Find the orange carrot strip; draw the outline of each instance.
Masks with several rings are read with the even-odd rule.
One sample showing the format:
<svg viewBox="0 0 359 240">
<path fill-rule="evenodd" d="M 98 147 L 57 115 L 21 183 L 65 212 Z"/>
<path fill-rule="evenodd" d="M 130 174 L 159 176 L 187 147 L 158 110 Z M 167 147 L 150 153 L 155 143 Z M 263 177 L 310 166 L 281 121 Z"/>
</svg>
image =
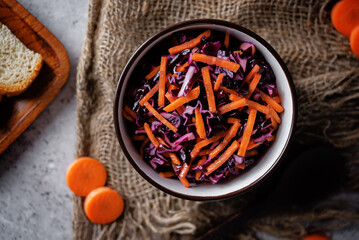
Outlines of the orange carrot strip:
<svg viewBox="0 0 359 240">
<path fill-rule="evenodd" d="M 132 118 L 136 119 L 136 117 L 134 111 L 129 107 L 127 106 L 129 105 L 125 105 L 124 111 L 125 110 Z"/>
<path fill-rule="evenodd" d="M 159 144 L 166 146 L 168 149 L 169 147 L 169 145 L 160 137 L 156 137 L 157 141 L 158 139 Z"/>
<path fill-rule="evenodd" d="M 198 53 L 193 53 L 192 58 L 192 60 L 205 63 L 209 65 L 215 65 L 224 68 L 233 72 L 237 72 L 240 66 L 240 65 L 234 62 L 233 62 L 219 58 Z"/>
<path fill-rule="evenodd" d="M 271 98 L 273 99 L 273 100 L 280 104 L 281 102 L 281 100 L 279 96 L 275 96 Z"/>
<path fill-rule="evenodd" d="M 201 34 L 197 37 L 189 41 L 183 43 L 183 44 L 175 46 L 169 49 L 168 50 L 171 55 L 176 54 L 186 49 L 190 49 L 195 47 L 201 43 L 201 40 L 204 35 L 207 39 L 211 34 L 211 32 L 212 31 L 208 30 Z"/>
<path fill-rule="evenodd" d="M 146 102 L 158 91 L 159 87 L 159 83 L 157 83 L 139 102 L 142 107 L 145 103 Z"/>
<path fill-rule="evenodd" d="M 227 123 L 232 124 L 234 124 L 236 122 L 240 122 L 240 120 L 236 118 L 230 117 L 229 119 L 228 117 Z"/>
<path fill-rule="evenodd" d="M 146 137 L 145 135 L 134 135 L 133 137 L 132 135 L 132 140 L 137 141 L 143 141 L 147 138 Z"/>
<path fill-rule="evenodd" d="M 245 165 L 243 164 L 236 164 L 235 167 L 236 169 L 240 169 L 244 170 L 245 169 Z"/>
<path fill-rule="evenodd" d="M 266 140 L 269 142 L 270 142 L 275 140 L 275 136 L 270 136 L 272 137 L 268 137 Z"/>
<path fill-rule="evenodd" d="M 88 157 L 80 157 L 70 164 L 67 169 L 66 176 L 66 181 L 68 186 L 71 190 L 73 192 L 77 195 L 82 196 L 86 196 L 93 190 L 97 188 L 105 185 L 107 176 L 106 170 L 104 166 L 100 162 L 95 159 Z"/>
<path fill-rule="evenodd" d="M 207 137 L 202 115 L 200 112 L 199 108 L 196 108 L 195 111 L 195 120 L 197 133 L 201 139 L 206 139 Z"/>
<path fill-rule="evenodd" d="M 206 157 L 204 155 L 198 162 L 196 166 L 199 166 L 206 161 Z M 197 171 L 199 172 L 196 172 L 195 176 L 195 180 L 197 180 L 198 181 L 202 173 L 202 171 Z"/>
<path fill-rule="evenodd" d="M 230 36 L 229 32 L 226 32 L 224 41 L 224 45 L 227 49 L 229 45 Z"/>
<path fill-rule="evenodd" d="M 267 104 L 272 106 L 274 109 L 276 111 L 280 113 L 281 112 L 284 110 L 282 106 L 271 98 L 271 97 L 259 90 L 257 91 L 259 91 L 261 95 L 260 96 Z"/>
<path fill-rule="evenodd" d="M 274 118 L 277 123 L 281 123 L 281 119 L 277 113 L 277 112 L 274 111 L 273 107 L 269 107 L 269 114 L 272 115 L 270 116 Z"/>
<path fill-rule="evenodd" d="M 198 97 L 200 93 L 200 88 L 198 85 L 197 87 L 193 89 L 189 92 L 187 96 L 183 96 L 178 98 L 174 101 L 165 107 L 163 110 L 167 112 L 171 112 L 188 102 L 189 102 L 197 98 L 199 98 Z"/>
<path fill-rule="evenodd" d="M 176 71 L 178 72 L 182 72 L 185 71 L 186 67 L 190 66 L 189 65 L 187 60 L 183 65 L 176 67 Z"/>
<path fill-rule="evenodd" d="M 255 65 L 252 69 L 247 75 L 244 80 L 245 82 L 249 83 L 250 81 L 259 70 L 259 66 L 257 65 Z"/>
<path fill-rule="evenodd" d="M 226 133 L 223 131 L 224 132 L 217 133 L 216 136 L 212 137 L 213 138 L 203 140 L 197 143 L 196 142 L 195 148 L 201 149 L 206 146 L 212 143 L 217 141 L 225 136 Z"/>
<path fill-rule="evenodd" d="M 168 93 L 169 93 L 173 90 L 180 89 L 176 86 L 171 84 L 168 86 Z"/>
<path fill-rule="evenodd" d="M 190 185 L 187 179 L 185 178 L 187 177 L 178 177 L 180 181 L 181 181 L 184 186 L 184 187 L 188 188 Z"/>
<path fill-rule="evenodd" d="M 252 141 L 251 139 L 248 145 L 247 149 L 248 150 L 246 151 L 251 150 L 262 144 L 261 142 L 257 143 L 254 143 L 253 139 Z"/>
<path fill-rule="evenodd" d="M 149 139 L 156 148 L 158 148 L 160 144 L 159 143 L 155 136 L 154 135 L 148 123 L 145 123 L 144 126 L 144 128 Z"/>
<path fill-rule="evenodd" d="M 244 53 L 240 50 L 236 50 L 238 51 L 234 51 L 233 53 L 239 53 L 241 55 Z"/>
<path fill-rule="evenodd" d="M 213 91 L 208 67 L 204 67 L 200 70 L 202 71 L 203 81 L 205 87 L 207 98 L 209 109 L 210 112 L 212 113 L 216 112 L 216 108 L 215 99 Z"/>
<path fill-rule="evenodd" d="M 209 155 L 210 158 L 214 159 L 229 143 L 232 139 L 236 135 L 238 130 L 240 126 L 241 125 L 239 121 L 236 121 L 228 131 L 222 142 L 218 145 L 217 146 Z"/>
<path fill-rule="evenodd" d="M 250 150 L 252 151 L 247 151 L 245 155 L 246 157 L 258 155 L 258 151 L 256 150 Z"/>
<path fill-rule="evenodd" d="M 219 76 L 218 74 L 218 76 L 215 83 L 214 87 L 214 91 L 218 91 L 223 79 L 224 75 L 222 72 Z"/>
<path fill-rule="evenodd" d="M 155 116 L 153 117 L 155 117 L 170 129 L 174 132 L 177 132 L 178 129 L 174 126 L 166 119 L 161 115 L 147 102 L 143 105 Z"/>
<path fill-rule="evenodd" d="M 226 104 L 220 107 L 219 110 L 221 114 L 224 114 L 230 111 L 237 109 L 246 105 L 246 99 L 244 98 L 241 99 L 227 104 Z"/>
<path fill-rule="evenodd" d="M 249 100 L 246 101 L 248 106 L 251 108 L 253 108 L 265 114 L 268 114 L 269 110 L 267 106 L 262 105 L 256 102 Z"/>
<path fill-rule="evenodd" d="M 231 94 L 238 95 L 238 94 L 235 90 L 227 88 L 223 86 L 219 86 L 221 87 L 219 89 Z"/>
<path fill-rule="evenodd" d="M 212 152 L 212 149 L 206 149 L 201 151 L 200 151 L 198 155 L 199 156 L 205 156 Z"/>
<path fill-rule="evenodd" d="M 269 115 L 271 119 L 272 125 L 272 126 L 275 130 L 278 126 L 278 123 L 276 121 L 273 116 Z"/>
<path fill-rule="evenodd" d="M 225 136 L 225 132 L 220 132 L 215 136 L 210 139 L 206 139 L 201 141 L 197 143 L 196 144 L 192 150 L 190 154 L 191 158 L 192 159 L 193 159 L 198 156 L 202 148 L 212 143 L 217 141 Z"/>
<path fill-rule="evenodd" d="M 160 69 L 160 66 L 157 66 L 157 67 L 153 69 L 150 73 L 145 76 L 145 79 L 148 80 L 152 78 L 157 74 Z"/>
<path fill-rule="evenodd" d="M 249 85 L 248 95 L 245 97 L 249 98 L 250 98 L 250 97 L 256 88 L 261 78 L 261 74 L 257 73 L 256 73 L 253 78 Z"/>
<path fill-rule="evenodd" d="M 168 99 L 170 103 L 174 102 L 176 99 L 176 98 L 171 96 L 170 93 L 167 92 L 165 95 L 167 99 Z M 185 110 L 184 106 L 181 106 L 175 109 L 181 116 Z"/>
<path fill-rule="evenodd" d="M 159 175 L 164 178 L 169 178 L 175 176 L 174 172 L 170 171 L 166 172 L 160 172 Z"/>
<path fill-rule="evenodd" d="M 136 122 L 135 121 L 134 117 L 133 119 L 132 116 L 128 114 L 130 113 L 127 113 L 123 108 L 122 111 L 123 117 L 132 122 Z"/>
<path fill-rule="evenodd" d="M 160 72 L 159 85 L 158 102 L 158 106 L 164 106 L 165 102 L 165 86 L 167 78 L 166 77 L 167 58 L 168 57 L 161 57 Z"/>
<path fill-rule="evenodd" d="M 238 153 L 239 156 L 244 157 L 250 140 L 253 129 L 255 122 L 257 111 L 256 109 L 250 109 L 246 127 L 244 131 L 240 147 Z"/>
<path fill-rule="evenodd" d="M 123 199 L 120 194 L 108 187 L 101 187 L 92 191 L 86 198 L 84 204 L 84 209 L 85 213 L 89 220 L 95 223 L 102 224 L 106 224 L 112 222 L 118 218 L 122 214 L 124 207 L 124 203 Z"/>
<path fill-rule="evenodd" d="M 206 168 L 206 173 L 205 173 L 207 176 L 217 169 L 222 165 L 232 156 L 234 152 L 238 149 L 239 145 L 238 141 L 233 141 L 232 143 L 222 155 L 214 162 Z"/>
</svg>

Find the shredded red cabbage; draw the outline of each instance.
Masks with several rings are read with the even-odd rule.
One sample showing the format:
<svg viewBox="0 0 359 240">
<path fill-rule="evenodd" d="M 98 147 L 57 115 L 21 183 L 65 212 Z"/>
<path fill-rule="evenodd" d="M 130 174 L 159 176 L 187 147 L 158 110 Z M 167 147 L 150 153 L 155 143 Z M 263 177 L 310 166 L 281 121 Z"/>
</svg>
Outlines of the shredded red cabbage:
<svg viewBox="0 0 359 240">
<path fill-rule="evenodd" d="M 246 127 L 249 111 L 247 106 L 221 114 L 218 109 L 222 106 L 231 103 L 229 89 L 244 97 L 248 94 L 249 84 L 243 80 L 256 64 L 260 67 L 258 73 L 262 76 L 257 86 L 257 90 L 251 95 L 250 100 L 265 106 L 270 107 L 261 97 L 260 91 L 271 97 L 278 96 L 275 76 L 271 68 L 254 44 L 231 38 L 231 48 L 227 49 L 223 44 L 224 33 L 212 31 L 210 38 L 203 37 L 200 44 L 190 49 L 186 49 L 174 55 L 169 55 L 164 48 L 162 56 L 168 56 L 167 75 L 168 83 L 174 86 L 168 93 L 173 98 L 185 97 L 193 89 L 199 85 L 201 91 L 199 97 L 181 106 L 182 111 L 165 112 L 157 103 L 158 97 L 158 92 L 148 101 L 162 116 L 179 130 L 175 133 L 171 130 L 138 102 L 159 82 L 159 72 L 151 79 L 145 80 L 144 76 L 152 69 L 159 65 L 159 58 L 143 64 L 143 69 L 150 69 L 143 72 L 143 78 L 133 80 L 140 83 L 133 93 L 133 98 L 128 100 L 128 106 L 133 110 L 135 117 L 134 122 L 128 121 L 135 135 L 147 135 L 143 127 L 145 122 L 149 123 L 153 134 L 164 141 L 156 148 L 152 142 L 148 141 L 141 150 L 143 154 L 143 159 L 151 165 L 153 169 L 159 172 L 174 171 L 178 178 L 185 165 L 191 165 L 185 179 L 192 183 L 208 182 L 216 183 L 230 176 L 238 175 L 257 161 L 264 150 L 269 147 L 269 143 L 273 140 L 276 130 L 272 123 L 273 119 L 270 115 L 258 111 L 251 136 L 251 140 L 255 147 L 247 151 L 251 156 L 242 157 L 237 155 L 237 151 L 220 167 L 210 174 L 206 176 L 206 168 L 220 157 L 226 148 L 213 160 L 207 155 L 201 164 L 197 163 L 203 156 L 191 159 L 191 153 L 196 143 L 201 140 L 197 134 L 194 120 L 195 114 L 195 109 L 198 108 L 202 116 L 207 138 L 210 139 L 214 137 L 220 132 L 227 131 L 231 128 L 232 124 L 228 122 L 230 117 L 240 120 L 241 126 L 232 141 L 242 141 L 244 131 Z M 209 112 L 206 92 L 203 82 L 201 69 L 206 66 L 209 70 L 213 87 L 219 74 L 224 74 L 220 90 L 214 92 L 217 110 L 216 112 Z M 192 57 L 193 53 L 199 53 L 237 63 L 240 67 L 236 73 L 225 68 L 194 61 Z M 174 36 L 175 41 L 171 46 L 181 44 L 195 38 L 197 34 L 185 33 L 179 33 Z M 212 150 L 222 142 L 222 138 L 202 148 L 201 150 Z M 172 154 L 173 152 L 179 160 L 181 164 L 174 164 L 168 154 Z M 188 64 L 183 72 L 178 70 L 183 64 Z M 171 104 L 167 98 L 165 105 Z M 158 62 L 154 67 L 153 62 Z"/>
</svg>

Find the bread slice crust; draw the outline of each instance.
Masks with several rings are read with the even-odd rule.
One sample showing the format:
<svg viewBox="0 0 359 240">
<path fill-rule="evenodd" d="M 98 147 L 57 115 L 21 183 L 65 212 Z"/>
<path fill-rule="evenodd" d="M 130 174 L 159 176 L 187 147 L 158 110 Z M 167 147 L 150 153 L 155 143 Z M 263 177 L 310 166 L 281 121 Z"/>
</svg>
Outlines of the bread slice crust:
<svg viewBox="0 0 359 240">
<path fill-rule="evenodd" d="M 0 23 L 0 28 L 5 28 L 7 29 L 2 29 L 1 34 L 5 34 L 9 39 L 9 34 L 13 35 L 11 38 L 15 37 L 17 39 L 15 44 L 22 44 L 21 48 L 29 54 L 29 51 L 33 56 L 31 57 L 35 58 L 35 63 L 29 72 L 25 74 L 17 74 L 19 75 L 15 80 L 15 78 L 8 81 L 0 81 L 0 95 L 13 96 L 19 95 L 25 91 L 33 82 L 38 75 L 42 67 L 43 63 L 43 59 L 40 54 L 36 53 L 29 49 L 18 39 L 11 32 L 6 26 Z M 10 53 L 1 51 L 2 47 L 0 45 L 0 54 L 12 54 Z M 6 70 L 10 69 L 15 72 L 17 69 L 11 69 L 11 66 L 5 66 Z M 0 35 L 0 38 L 6 36 Z M 2 64 L 8 64 L 7 62 Z M 1 80 L 1 73 L 0 78 Z"/>
</svg>

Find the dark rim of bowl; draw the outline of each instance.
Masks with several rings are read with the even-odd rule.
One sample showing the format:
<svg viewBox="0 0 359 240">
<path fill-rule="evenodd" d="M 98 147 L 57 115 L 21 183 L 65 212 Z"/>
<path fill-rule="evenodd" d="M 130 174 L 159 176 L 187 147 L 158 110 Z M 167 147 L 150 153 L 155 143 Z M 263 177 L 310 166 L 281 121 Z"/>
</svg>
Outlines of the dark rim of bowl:
<svg viewBox="0 0 359 240">
<path fill-rule="evenodd" d="M 294 129 L 295 128 L 297 113 L 297 106 L 295 88 L 291 75 L 285 64 L 277 52 L 273 48 L 272 46 L 259 36 L 246 28 L 236 24 L 222 20 L 212 19 L 200 19 L 196 20 L 191 20 L 175 24 L 163 30 L 146 40 L 133 54 L 128 61 L 124 68 L 117 84 L 114 102 L 114 121 L 115 129 L 118 140 L 125 155 L 131 164 L 141 175 L 145 179 L 150 183 L 159 189 L 174 196 L 190 200 L 202 201 L 221 200 L 234 197 L 244 193 L 252 189 L 260 183 L 270 175 L 284 158 L 287 153 L 292 142 Z M 155 40 L 165 34 L 183 27 L 198 25 L 207 24 L 224 26 L 235 29 L 248 35 L 260 42 L 274 57 L 281 67 L 285 74 L 288 81 L 293 101 L 292 103 L 293 113 L 290 131 L 286 143 L 279 156 L 269 169 L 259 178 L 244 188 L 222 195 L 210 197 L 212 196 L 203 197 L 183 194 L 171 190 L 159 184 L 142 171 L 140 167 L 135 162 L 130 155 L 124 143 L 119 127 L 118 114 L 118 108 L 121 89 L 129 70 L 142 51 L 148 47 Z"/>
</svg>

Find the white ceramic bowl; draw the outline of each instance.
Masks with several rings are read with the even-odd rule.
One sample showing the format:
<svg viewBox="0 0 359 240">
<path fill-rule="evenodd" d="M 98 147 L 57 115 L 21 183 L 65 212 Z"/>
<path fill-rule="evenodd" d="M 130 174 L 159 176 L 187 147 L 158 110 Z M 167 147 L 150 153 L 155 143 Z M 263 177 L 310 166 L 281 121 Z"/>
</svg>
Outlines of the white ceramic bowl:
<svg viewBox="0 0 359 240">
<path fill-rule="evenodd" d="M 235 196 L 254 187 L 273 171 L 287 151 L 292 137 L 296 119 L 296 102 L 294 85 L 290 74 L 283 61 L 276 52 L 267 42 L 257 35 L 246 28 L 224 21 L 218 20 L 205 19 L 201 20 L 194 20 L 180 23 L 170 27 L 158 33 L 150 38 L 140 46 L 132 56 L 125 67 L 118 83 L 114 103 L 114 122 L 117 135 L 123 151 L 133 166 L 145 179 L 158 188 L 166 192 L 178 197 L 194 200 L 214 200 L 227 198 Z M 220 182 L 216 184 L 202 183 L 186 189 L 178 179 L 171 179 L 163 178 L 144 161 L 131 140 L 129 129 L 126 128 L 126 124 L 121 112 L 125 97 L 128 96 L 128 89 L 137 87 L 133 80 L 129 81 L 138 63 L 153 47 L 157 46 L 162 41 L 172 36 L 173 33 L 193 29 L 211 29 L 224 32 L 229 31 L 232 37 L 253 43 L 263 56 L 272 69 L 276 77 L 276 84 L 282 101 L 282 105 L 285 110 L 281 115 L 282 122 L 279 127 L 276 135 L 276 139 L 270 147 L 252 167 L 244 173 L 229 180 Z"/>
</svg>

